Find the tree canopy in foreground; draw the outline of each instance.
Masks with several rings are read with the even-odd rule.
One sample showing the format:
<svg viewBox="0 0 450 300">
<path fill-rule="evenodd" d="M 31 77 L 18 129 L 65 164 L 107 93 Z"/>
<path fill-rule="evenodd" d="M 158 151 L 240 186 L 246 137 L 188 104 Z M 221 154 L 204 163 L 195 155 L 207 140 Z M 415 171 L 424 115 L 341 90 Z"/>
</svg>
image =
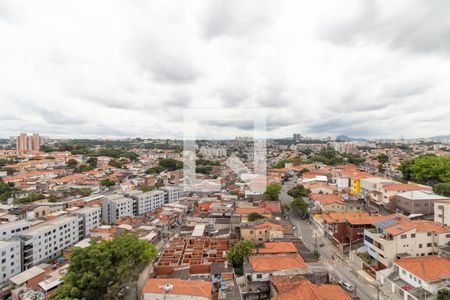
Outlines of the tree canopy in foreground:
<svg viewBox="0 0 450 300">
<path fill-rule="evenodd" d="M 64 278 L 64 284 L 59 287 L 51 297 L 50 300 L 81 299 L 91 300 L 98 299 L 112 299 L 126 283 L 136 279 L 143 268 L 153 259 L 158 255 L 155 246 L 137 238 L 137 236 L 132 234 L 127 234 L 114 237 L 111 241 L 103 241 L 99 243 L 92 241 L 89 247 L 85 248 L 73 248 L 70 254 L 70 264 L 68 272 Z"/>
</svg>

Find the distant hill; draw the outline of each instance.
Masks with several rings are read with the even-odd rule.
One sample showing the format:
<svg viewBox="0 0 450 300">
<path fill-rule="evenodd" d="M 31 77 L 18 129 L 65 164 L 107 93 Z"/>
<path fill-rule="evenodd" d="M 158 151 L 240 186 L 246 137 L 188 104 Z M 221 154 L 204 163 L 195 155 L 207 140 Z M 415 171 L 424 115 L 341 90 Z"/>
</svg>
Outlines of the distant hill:
<svg viewBox="0 0 450 300">
<path fill-rule="evenodd" d="M 440 136 L 436 136 L 429 138 L 436 141 L 449 141 L 450 139 L 450 135 L 438 135 Z"/>
<path fill-rule="evenodd" d="M 336 137 L 336 140 L 343 141 L 367 141 L 366 139 L 360 138 L 350 137 L 346 135 L 340 135 Z"/>
</svg>

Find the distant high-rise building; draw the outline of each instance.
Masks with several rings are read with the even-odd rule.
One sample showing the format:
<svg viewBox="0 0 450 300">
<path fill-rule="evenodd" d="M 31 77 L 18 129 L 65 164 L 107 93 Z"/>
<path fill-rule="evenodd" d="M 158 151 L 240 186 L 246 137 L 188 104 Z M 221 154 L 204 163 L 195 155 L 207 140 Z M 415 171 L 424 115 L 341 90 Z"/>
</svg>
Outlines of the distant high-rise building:
<svg viewBox="0 0 450 300">
<path fill-rule="evenodd" d="M 19 151 L 25 151 L 29 150 L 38 151 L 40 150 L 40 147 L 43 143 L 43 138 L 38 135 L 40 134 L 35 133 L 29 136 L 25 133 L 20 133 L 16 138 L 16 150 Z"/>
<path fill-rule="evenodd" d="M 294 141 L 298 141 L 302 140 L 302 135 L 299 133 L 294 133 L 293 135 L 293 139 Z"/>
</svg>

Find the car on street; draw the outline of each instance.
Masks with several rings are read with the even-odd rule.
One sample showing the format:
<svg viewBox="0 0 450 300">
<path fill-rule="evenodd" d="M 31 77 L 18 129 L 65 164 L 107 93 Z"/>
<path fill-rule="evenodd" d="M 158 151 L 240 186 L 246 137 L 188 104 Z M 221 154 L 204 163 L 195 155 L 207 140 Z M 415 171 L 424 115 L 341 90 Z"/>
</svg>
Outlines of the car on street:
<svg viewBox="0 0 450 300">
<path fill-rule="evenodd" d="M 339 285 L 347 291 L 349 292 L 353 292 L 354 290 L 354 288 L 352 284 L 346 281 L 342 280 L 340 280 L 339 283 Z"/>
</svg>

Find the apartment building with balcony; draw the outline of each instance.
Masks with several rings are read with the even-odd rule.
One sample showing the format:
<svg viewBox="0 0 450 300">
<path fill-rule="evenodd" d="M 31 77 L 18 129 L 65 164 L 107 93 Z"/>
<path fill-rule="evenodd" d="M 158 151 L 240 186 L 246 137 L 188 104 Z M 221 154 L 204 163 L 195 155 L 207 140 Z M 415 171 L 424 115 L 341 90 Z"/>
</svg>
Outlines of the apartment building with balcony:
<svg viewBox="0 0 450 300">
<path fill-rule="evenodd" d="M 183 187 L 177 186 L 167 186 L 163 188 L 165 195 L 165 203 L 170 203 L 178 201 L 181 198 L 186 196 L 186 191 Z"/>
<path fill-rule="evenodd" d="M 0 241 L 0 287 L 7 283 L 9 278 L 10 278 L 21 272 L 21 252 L 20 241 L 16 240 L 7 240 L 9 241 L 3 240 L 5 241 Z"/>
<path fill-rule="evenodd" d="M 23 269 L 26 270 L 37 264 L 41 263 L 61 255 L 64 249 L 71 246 L 79 241 L 80 231 L 82 228 L 81 218 L 77 216 L 63 216 L 32 227 L 24 231 L 17 236 L 21 243 L 23 256 L 22 261 Z"/>
<path fill-rule="evenodd" d="M 136 200 L 126 197 L 122 195 L 115 194 L 106 196 L 102 199 L 102 221 L 108 224 L 116 224 L 117 220 L 123 217 L 130 216 L 137 214 L 137 209 Z"/>
<path fill-rule="evenodd" d="M 77 210 L 73 212 L 73 215 L 81 216 L 83 225 L 82 228 L 82 232 L 80 232 L 80 239 L 88 238 L 91 234 L 91 230 L 98 228 L 101 224 L 101 207 L 99 206 L 94 206 L 90 207 L 85 207 Z"/>
<path fill-rule="evenodd" d="M 136 201 L 136 210 L 135 214 L 140 215 L 144 214 L 150 211 L 156 210 L 164 205 L 165 197 L 165 192 L 160 190 L 155 190 L 147 192 L 143 192 L 139 190 L 134 190 L 127 193 L 126 195 L 130 197 Z"/>
<path fill-rule="evenodd" d="M 366 229 L 364 232 L 364 244 L 367 248 L 368 254 L 377 261 L 377 269 L 383 269 L 391 266 L 394 260 L 407 257 L 427 256 L 437 254 L 440 248 L 450 245 L 450 228 L 445 228 L 434 222 L 430 221 L 418 220 L 412 221 L 402 215 L 398 214 L 389 218 L 373 223 L 374 229 Z"/>
<path fill-rule="evenodd" d="M 435 202 L 434 205 L 434 221 L 444 227 L 450 227 L 450 200 L 445 200 L 443 201 Z"/>
</svg>

